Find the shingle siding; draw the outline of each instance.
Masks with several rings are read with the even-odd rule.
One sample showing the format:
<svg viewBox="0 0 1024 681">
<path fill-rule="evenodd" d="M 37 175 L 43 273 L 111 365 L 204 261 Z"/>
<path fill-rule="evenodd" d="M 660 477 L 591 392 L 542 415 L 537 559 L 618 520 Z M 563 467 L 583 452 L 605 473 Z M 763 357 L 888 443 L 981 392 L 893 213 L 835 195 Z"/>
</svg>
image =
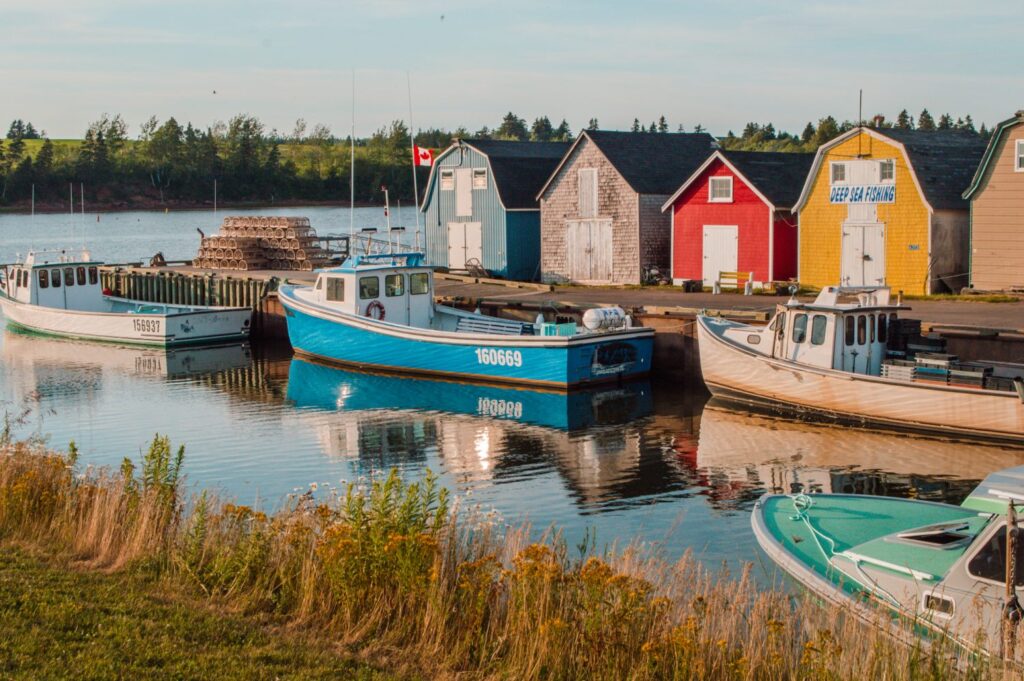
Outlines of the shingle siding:
<svg viewBox="0 0 1024 681">
<path fill-rule="evenodd" d="M 566 221 L 579 220 L 579 191 L 578 168 L 596 168 L 598 172 L 598 219 L 604 218 L 612 220 L 612 282 L 617 283 L 640 283 L 640 260 L 638 209 L 637 195 L 590 140 L 584 138 L 551 181 L 541 201 L 541 279 L 546 282 L 564 282 L 570 279 L 566 254 L 567 238 Z"/>
</svg>

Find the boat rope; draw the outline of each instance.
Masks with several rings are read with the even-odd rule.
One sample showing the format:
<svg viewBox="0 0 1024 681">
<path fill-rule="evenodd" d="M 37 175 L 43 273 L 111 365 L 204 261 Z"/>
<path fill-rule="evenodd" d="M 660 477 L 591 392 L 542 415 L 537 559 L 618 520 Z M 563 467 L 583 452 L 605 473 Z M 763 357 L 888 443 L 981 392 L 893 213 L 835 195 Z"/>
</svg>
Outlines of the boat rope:
<svg viewBox="0 0 1024 681">
<path fill-rule="evenodd" d="M 804 493 L 787 495 L 793 502 L 796 512 L 789 520 L 802 521 L 809 531 L 816 545 L 828 564 L 836 568 L 831 559 L 837 555 L 835 540 L 814 527 L 810 521 L 810 510 L 814 503 L 813 497 Z M 896 607 L 902 609 L 902 604 L 873 578 L 863 570 L 860 559 L 855 558 L 843 552 L 839 552 L 843 558 L 850 561 L 858 574 L 870 588 Z M 827 552 L 819 537 L 829 543 L 830 547 Z"/>
</svg>

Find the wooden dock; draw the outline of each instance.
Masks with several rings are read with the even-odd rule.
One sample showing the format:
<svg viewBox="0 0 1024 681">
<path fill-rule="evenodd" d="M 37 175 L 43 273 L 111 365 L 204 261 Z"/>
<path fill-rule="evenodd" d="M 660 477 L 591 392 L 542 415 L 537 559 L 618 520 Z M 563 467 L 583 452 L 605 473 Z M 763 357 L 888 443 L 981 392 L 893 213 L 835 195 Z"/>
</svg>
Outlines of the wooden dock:
<svg viewBox="0 0 1024 681">
<path fill-rule="evenodd" d="M 688 376 L 700 371 L 694 321 L 697 314 L 704 312 L 751 323 L 765 323 L 783 297 L 692 294 L 661 288 L 602 288 L 560 287 L 524 282 L 512 282 L 438 273 L 435 294 L 440 303 L 467 309 L 476 309 L 500 317 L 532 322 L 539 313 L 554 321 L 577 321 L 588 308 L 604 305 L 620 305 L 641 325 L 656 328 L 655 362 L 672 372 Z M 100 269 L 103 287 L 123 296 L 144 301 L 181 304 L 244 306 L 253 308 L 253 335 L 254 339 L 287 340 L 284 312 L 275 294 L 280 283 L 312 283 L 315 272 L 214 270 L 182 265 L 147 267 L 137 263 L 126 265 L 108 265 Z M 950 351 L 966 360 L 987 359 L 1024 364 L 1024 303 L 985 303 L 938 301 L 915 301 L 910 307 L 923 321 L 925 331 L 946 338 Z M 984 321 L 1001 320 L 1006 324 L 1019 324 L 1017 328 L 969 323 L 978 320 Z M 957 324 L 958 317 L 969 321 Z"/>
</svg>

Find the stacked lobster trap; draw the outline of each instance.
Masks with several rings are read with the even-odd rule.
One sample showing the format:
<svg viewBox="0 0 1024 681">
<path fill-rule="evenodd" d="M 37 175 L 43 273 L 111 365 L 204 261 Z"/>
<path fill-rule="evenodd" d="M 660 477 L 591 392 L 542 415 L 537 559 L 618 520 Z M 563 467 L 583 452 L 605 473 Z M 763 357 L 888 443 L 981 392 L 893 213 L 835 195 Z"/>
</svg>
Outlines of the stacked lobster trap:
<svg viewBox="0 0 1024 681">
<path fill-rule="evenodd" d="M 218 235 L 202 238 L 199 251 L 192 264 L 197 267 L 216 269 L 255 270 L 264 269 L 310 271 L 331 264 L 331 256 L 322 246 L 308 219 L 303 217 L 280 217 L 246 216 L 224 218 Z"/>
</svg>

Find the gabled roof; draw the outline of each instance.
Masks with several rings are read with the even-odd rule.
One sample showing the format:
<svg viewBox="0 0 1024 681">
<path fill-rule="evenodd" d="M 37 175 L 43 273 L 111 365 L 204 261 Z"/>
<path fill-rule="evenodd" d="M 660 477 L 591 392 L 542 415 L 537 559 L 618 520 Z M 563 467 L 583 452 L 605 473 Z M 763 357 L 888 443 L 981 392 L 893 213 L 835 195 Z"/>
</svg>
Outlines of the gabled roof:
<svg viewBox="0 0 1024 681">
<path fill-rule="evenodd" d="M 508 210 L 540 210 L 536 198 L 539 187 L 543 185 L 570 145 L 564 142 L 529 142 L 481 139 L 454 140 L 452 145 L 437 157 L 425 187 L 425 193 L 435 180 L 435 171 L 441 158 L 461 146 L 470 147 L 487 158 L 495 187 L 502 205 Z M 421 203 L 421 210 L 426 210 L 426 192 Z"/>
<path fill-rule="evenodd" d="M 980 163 L 974 175 L 970 185 L 963 193 L 963 199 L 969 199 L 980 188 L 982 180 L 999 144 L 1004 133 L 1011 128 L 1024 122 L 1024 109 L 1016 113 L 1014 117 L 1001 122 L 994 128 L 987 147 Z"/>
<path fill-rule="evenodd" d="M 797 153 L 715 150 L 705 161 L 679 188 L 661 208 L 664 213 L 707 169 L 716 160 L 721 161 L 748 184 L 759 197 L 774 208 L 788 209 L 797 200 L 815 156 L 809 153 Z"/>
<path fill-rule="evenodd" d="M 794 210 L 799 210 L 806 201 L 825 155 L 828 150 L 862 132 L 899 147 L 905 155 L 910 167 L 912 177 L 924 200 L 932 210 L 945 209 L 967 209 L 962 196 L 984 152 L 985 144 L 977 134 L 969 131 L 955 130 L 930 131 L 859 127 L 852 129 L 819 147 L 812 167 Z"/>
<path fill-rule="evenodd" d="M 640 133 L 611 131 L 585 130 L 579 136 L 537 195 L 538 199 L 542 196 L 583 139 L 588 139 L 593 143 L 635 192 L 642 194 L 669 195 L 706 159 L 708 154 L 716 145 L 714 138 L 708 133 Z"/>
</svg>

